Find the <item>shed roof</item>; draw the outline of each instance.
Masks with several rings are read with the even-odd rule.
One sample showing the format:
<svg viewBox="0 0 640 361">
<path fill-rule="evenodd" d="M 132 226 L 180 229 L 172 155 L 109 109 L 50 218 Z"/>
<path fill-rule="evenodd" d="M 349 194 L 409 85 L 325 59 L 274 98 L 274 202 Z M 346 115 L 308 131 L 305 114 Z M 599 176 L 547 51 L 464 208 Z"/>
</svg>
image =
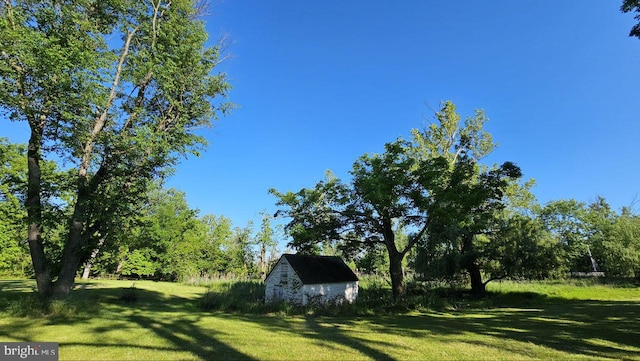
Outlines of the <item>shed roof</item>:
<svg viewBox="0 0 640 361">
<path fill-rule="evenodd" d="M 341 258 L 333 256 L 321 256 L 293 254 L 284 254 L 282 257 L 286 259 L 301 280 L 303 284 L 334 283 L 359 281 L 357 277 L 354 273 L 344 262 Z"/>
</svg>

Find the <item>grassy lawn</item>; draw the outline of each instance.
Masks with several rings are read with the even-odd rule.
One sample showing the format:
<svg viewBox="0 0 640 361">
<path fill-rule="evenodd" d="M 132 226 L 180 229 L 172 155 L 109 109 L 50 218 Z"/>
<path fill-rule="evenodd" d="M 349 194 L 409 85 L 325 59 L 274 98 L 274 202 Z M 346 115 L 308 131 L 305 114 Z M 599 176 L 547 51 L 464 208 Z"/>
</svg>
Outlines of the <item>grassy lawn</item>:
<svg viewBox="0 0 640 361">
<path fill-rule="evenodd" d="M 239 360 L 395 360 L 462 359 L 466 360 L 589 359 L 640 359 L 640 288 L 634 287 L 501 283 L 490 285 L 491 297 L 484 301 L 462 300 L 442 310 L 394 315 L 339 317 L 300 315 L 289 316 L 212 312 L 202 311 L 197 304 L 207 288 L 170 283 L 135 281 L 137 302 L 125 302 L 120 299 L 124 289 L 131 287 L 132 281 L 98 280 L 78 283 L 67 305 L 53 305 L 55 315 L 42 318 L 20 315 L 32 298 L 27 296 L 34 286 L 32 281 L 0 281 L 0 341 L 39 341 L 60 343 L 60 360 Z"/>
</svg>

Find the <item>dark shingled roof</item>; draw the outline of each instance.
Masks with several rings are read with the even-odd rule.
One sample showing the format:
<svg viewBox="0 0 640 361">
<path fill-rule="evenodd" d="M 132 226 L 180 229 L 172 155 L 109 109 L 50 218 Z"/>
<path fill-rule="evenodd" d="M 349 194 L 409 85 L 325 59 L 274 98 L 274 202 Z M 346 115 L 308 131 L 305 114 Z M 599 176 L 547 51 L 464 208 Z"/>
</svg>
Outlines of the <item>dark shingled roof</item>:
<svg viewBox="0 0 640 361">
<path fill-rule="evenodd" d="M 333 256 L 318 256 L 312 255 L 284 254 L 283 256 L 292 267 L 301 280 L 303 284 L 334 283 L 359 281 L 357 277 L 354 273 L 344 262 L 341 258 Z"/>
</svg>

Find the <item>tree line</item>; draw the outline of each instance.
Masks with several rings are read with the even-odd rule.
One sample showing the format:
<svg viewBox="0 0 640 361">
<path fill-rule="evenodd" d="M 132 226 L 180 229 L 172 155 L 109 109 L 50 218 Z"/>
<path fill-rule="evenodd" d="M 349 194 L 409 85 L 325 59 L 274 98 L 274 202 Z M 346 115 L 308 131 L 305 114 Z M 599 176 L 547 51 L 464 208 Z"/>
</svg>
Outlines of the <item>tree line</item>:
<svg viewBox="0 0 640 361">
<path fill-rule="evenodd" d="M 505 278 L 539 279 L 568 276 L 573 272 L 587 273 L 600 272 L 612 277 L 640 277 L 640 219 L 627 207 L 616 213 L 601 196 L 588 205 L 572 199 L 552 201 L 541 207 L 531 191 L 535 180 L 523 181 L 521 169 L 513 162 L 490 165 L 481 162 L 495 147 L 492 136 L 483 129 L 487 119 L 481 109 L 463 120 L 452 102 L 446 101 L 435 114 L 435 121 L 424 129 L 414 129 L 410 140 L 399 139 L 385 145 L 383 154 L 364 154 L 353 163 L 349 182 L 342 181 L 329 172 L 324 179 L 311 188 L 304 188 L 296 192 L 271 190 L 277 201 L 281 214 L 291 218 L 285 229 L 292 239 L 290 246 L 300 252 L 315 254 L 330 248 L 366 271 L 379 270 L 384 263 L 396 299 L 405 295 L 405 273 L 409 269 L 425 279 L 466 279 L 475 295 L 484 295 L 489 281 Z"/>
<path fill-rule="evenodd" d="M 117 219 L 107 232 L 94 234 L 93 248 L 86 249 L 76 272 L 81 278 L 98 277 L 114 277 L 141 278 L 174 281 L 183 281 L 205 277 L 258 277 L 277 256 L 276 230 L 272 225 L 271 216 L 262 211 L 260 224 L 256 233 L 252 222 L 242 227 L 234 226 L 231 220 L 225 216 L 200 215 L 199 211 L 189 207 L 185 193 L 176 189 L 165 189 L 156 181 L 149 188 L 130 216 Z M 26 197 L 26 169 L 23 161 L 27 146 L 12 144 L 0 137 L 0 274 L 6 276 L 34 276 L 27 243 L 26 227 L 27 217 L 23 204 Z M 66 201 L 73 191 L 61 190 L 56 192 L 52 191 L 45 204 L 43 232 L 46 238 L 47 267 L 55 272 L 60 268 L 67 229 L 64 215 L 72 212 L 71 203 Z M 54 162 L 46 162 L 47 175 L 60 180 L 56 183 L 60 188 L 74 175 L 59 170 Z"/>
<path fill-rule="evenodd" d="M 182 156 L 197 155 L 207 142 L 196 131 L 234 108 L 226 99 L 231 86 L 217 67 L 224 58 L 224 44 L 209 46 L 202 17 L 203 3 L 191 0 L 7 0 L 0 2 L 0 114 L 4 121 L 26 122 L 30 131 L 27 145 L 15 145 L 2 140 L 0 199 L 0 272 L 33 275 L 42 298 L 66 298 L 78 274 L 106 272 L 129 276 L 179 279 L 195 272 L 251 273 L 245 244 L 250 243 L 247 228 L 235 228 L 223 217 L 201 217 L 186 205 L 181 191 L 161 189 L 156 183 L 171 173 Z M 387 143 L 384 153 L 364 155 L 355 162 L 348 183 L 330 174 L 315 186 L 295 193 L 272 190 L 283 215 L 292 219 L 285 229 L 299 252 L 317 252 L 320 247 L 333 247 L 355 263 L 376 260 L 371 255 L 382 247 L 388 258 L 388 270 L 394 293 L 398 298 L 405 292 L 404 269 L 409 259 L 420 274 L 468 275 L 474 293 L 483 293 L 487 281 L 508 276 L 541 277 L 598 264 L 608 274 L 637 277 L 637 217 L 628 209 L 615 212 L 601 199 L 588 205 L 568 199 L 537 207 L 529 191 L 531 183 L 521 181 L 521 170 L 512 162 L 488 166 L 481 161 L 496 145 L 482 128 L 486 119 L 481 111 L 461 122 L 453 104 L 447 101 L 436 115 L 437 121 L 426 129 L 413 131 L 411 139 Z M 638 0 L 624 0 L 620 11 L 639 13 Z M 261 272 L 266 266 L 267 243 L 259 247 Z M 629 36 L 640 36 L 636 24 Z"/>
</svg>

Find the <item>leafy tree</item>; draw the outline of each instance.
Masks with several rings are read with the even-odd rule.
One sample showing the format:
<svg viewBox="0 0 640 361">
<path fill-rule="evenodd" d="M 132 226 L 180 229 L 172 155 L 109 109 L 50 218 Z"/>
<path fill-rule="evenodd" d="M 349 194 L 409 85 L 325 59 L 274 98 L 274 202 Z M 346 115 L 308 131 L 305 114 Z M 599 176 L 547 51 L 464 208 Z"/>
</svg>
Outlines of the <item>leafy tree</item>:
<svg viewBox="0 0 640 361">
<path fill-rule="evenodd" d="M 202 253 L 204 263 L 201 268 L 202 274 L 213 275 L 222 275 L 227 273 L 227 259 L 223 250 L 223 245 L 227 244 L 233 236 L 233 228 L 231 220 L 223 216 L 206 215 L 201 218 L 206 230 Z"/>
<path fill-rule="evenodd" d="M 121 270 L 121 274 L 127 276 L 135 276 L 139 278 L 153 276 L 159 268 L 159 264 L 152 259 L 158 257 L 152 249 L 148 248 L 134 250 L 127 254 Z"/>
<path fill-rule="evenodd" d="M 441 169 L 446 181 L 437 189 L 432 191 L 433 205 L 430 209 L 431 222 L 428 231 L 428 247 L 438 247 L 445 249 L 449 258 L 453 257 L 453 271 L 464 270 L 469 274 L 472 293 L 484 296 L 486 284 L 493 279 L 505 277 L 507 269 L 500 267 L 490 267 L 490 263 L 496 260 L 498 255 L 490 251 L 498 246 L 493 240 L 494 234 L 500 226 L 499 217 L 504 207 L 505 191 L 510 181 L 521 177 L 521 170 L 514 163 L 507 162 L 499 167 L 483 172 L 474 161 L 462 154 L 452 168 Z M 483 282 L 482 275 L 483 271 L 490 274 L 489 280 Z"/>
<path fill-rule="evenodd" d="M 423 236 L 428 224 L 427 214 L 425 210 L 429 201 L 428 184 L 437 180 L 440 168 L 438 163 L 418 165 L 415 159 L 408 154 L 408 142 L 401 140 L 385 145 L 385 152 L 381 154 L 363 155 L 355 162 L 351 171 L 352 181 L 347 185 L 329 173 L 324 181 L 318 182 L 313 189 L 303 189 L 296 193 L 291 192 L 281 193 L 272 188 L 270 192 L 278 198 L 277 204 L 283 208 L 279 211 L 292 218 L 285 228 L 293 240 L 289 245 L 304 253 L 316 253 L 320 243 L 338 243 L 344 255 L 355 254 L 361 250 L 374 248 L 380 245 L 385 248 L 389 259 L 389 270 L 394 298 L 399 298 L 405 295 L 404 274 L 402 264 L 404 258 L 410 250 Z M 408 239 L 401 249 L 394 231 L 394 224 L 397 220 L 414 231 L 408 235 Z"/>
<path fill-rule="evenodd" d="M 631 213 L 628 208 L 623 208 L 620 214 L 614 212 L 604 198 L 600 197 L 588 206 L 585 218 L 588 240 L 591 247 L 589 251 L 593 253 L 594 261 L 597 260 L 596 266 L 609 277 L 640 277 L 640 217 Z"/>
<path fill-rule="evenodd" d="M 634 37 L 640 38 L 640 0 L 624 0 L 620 10 L 624 13 L 635 12 L 634 19 L 638 20 L 638 23 L 634 25 L 630 31 L 629 36 Z"/>
<path fill-rule="evenodd" d="M 540 217 L 542 223 L 548 231 L 552 233 L 562 247 L 559 249 L 565 261 L 565 266 L 569 271 L 580 272 L 586 272 L 593 271 L 593 265 L 589 256 L 590 251 L 592 244 L 586 220 L 587 214 L 587 208 L 585 203 L 571 199 L 567 200 L 558 200 L 547 203 L 541 210 Z"/>
<path fill-rule="evenodd" d="M 538 220 L 521 214 L 514 214 L 504 220 L 486 249 L 486 257 L 488 261 L 484 270 L 485 274 L 494 278 L 509 277 L 531 279 L 542 279 L 563 277 L 565 269 L 560 245 L 550 232 L 548 232 Z"/>
<path fill-rule="evenodd" d="M 603 270 L 607 276 L 616 277 L 640 277 L 640 217 L 633 215 L 628 212 L 622 212 L 610 229 L 608 236 L 601 241 L 599 245 L 600 261 Z"/>
<path fill-rule="evenodd" d="M 271 220 L 272 216 L 265 211 L 260 213 L 262 217 L 260 229 L 258 233 L 255 238 L 255 243 L 259 246 L 260 262 L 260 273 L 263 278 L 266 276 L 267 268 L 267 250 L 269 247 L 273 247 L 277 245 L 277 241 L 274 237 L 274 231 L 271 225 Z"/>
<path fill-rule="evenodd" d="M 23 156 L 26 151 L 26 147 L 9 143 L 5 138 L 0 138 L 0 274 L 17 275 L 24 275 L 25 261 L 28 257 L 28 251 L 23 242 L 26 238 L 23 225 L 26 220 L 26 213 L 21 204 L 21 198 L 24 193 L 23 185 L 26 184 L 26 171 L 23 160 Z"/>
<path fill-rule="evenodd" d="M 128 0 L 8 0 L 0 3 L 0 107 L 14 120 L 27 122 L 31 132 L 27 154 L 28 172 L 26 198 L 28 232 L 27 236 L 39 293 L 46 297 L 65 298 L 70 290 L 80 263 L 95 246 L 97 235 L 113 219 L 132 213 L 151 180 L 164 174 L 177 162 L 178 156 L 196 152 L 205 142 L 193 133 L 193 129 L 209 125 L 210 119 L 229 108 L 226 103 L 217 104 L 215 98 L 225 95 L 229 87 L 223 74 L 211 75 L 212 70 L 219 61 L 219 48 L 205 48 L 206 32 L 192 0 L 154 0 L 147 2 Z M 69 226 L 55 278 L 45 251 L 47 243 L 43 230 L 43 160 L 54 154 L 75 168 L 74 195 L 70 200 L 70 216 L 64 221 Z"/>
<path fill-rule="evenodd" d="M 463 121 L 452 101 L 442 103 L 440 110 L 435 113 L 436 121 L 423 130 L 413 130 L 412 152 L 417 160 L 424 161 L 441 162 L 439 182 L 435 182 L 430 190 L 431 202 L 428 209 L 430 220 L 427 237 L 421 244 L 422 254 L 417 256 L 418 261 L 427 264 L 416 264 L 416 269 L 433 273 L 433 269 L 427 269 L 435 266 L 439 269 L 438 273 L 453 277 L 463 271 L 469 274 L 472 291 L 479 295 L 484 294 L 486 284 L 495 277 L 504 277 L 506 269 L 495 267 L 497 254 L 489 252 L 498 245 L 492 240 L 500 226 L 499 219 L 506 207 L 505 203 L 510 199 L 521 198 L 523 204 L 528 200 L 526 191 L 530 184 L 519 185 L 521 170 L 511 162 L 490 168 L 480 163 L 496 146 L 491 135 L 483 129 L 488 119 L 482 110 L 476 110 L 473 116 L 468 116 Z M 482 282 L 482 271 L 489 273 L 489 280 Z"/>
<path fill-rule="evenodd" d="M 136 275 L 146 277 L 153 277 L 157 279 L 176 280 L 200 275 L 200 270 L 203 265 L 204 246 L 207 240 L 206 235 L 206 226 L 198 217 L 198 212 L 188 206 L 184 192 L 173 189 L 156 188 L 149 192 L 148 199 L 144 208 L 140 209 L 138 219 L 133 223 L 126 240 L 122 240 L 118 243 L 125 248 L 122 270 L 122 275 Z M 134 272 L 130 270 L 140 270 L 145 273 Z"/>
<path fill-rule="evenodd" d="M 230 273 L 237 276 L 255 276 L 257 272 L 255 265 L 255 256 L 252 247 L 253 222 L 249 222 L 248 226 L 242 227 L 235 227 L 231 241 L 226 248 L 230 261 L 227 270 Z"/>
</svg>

